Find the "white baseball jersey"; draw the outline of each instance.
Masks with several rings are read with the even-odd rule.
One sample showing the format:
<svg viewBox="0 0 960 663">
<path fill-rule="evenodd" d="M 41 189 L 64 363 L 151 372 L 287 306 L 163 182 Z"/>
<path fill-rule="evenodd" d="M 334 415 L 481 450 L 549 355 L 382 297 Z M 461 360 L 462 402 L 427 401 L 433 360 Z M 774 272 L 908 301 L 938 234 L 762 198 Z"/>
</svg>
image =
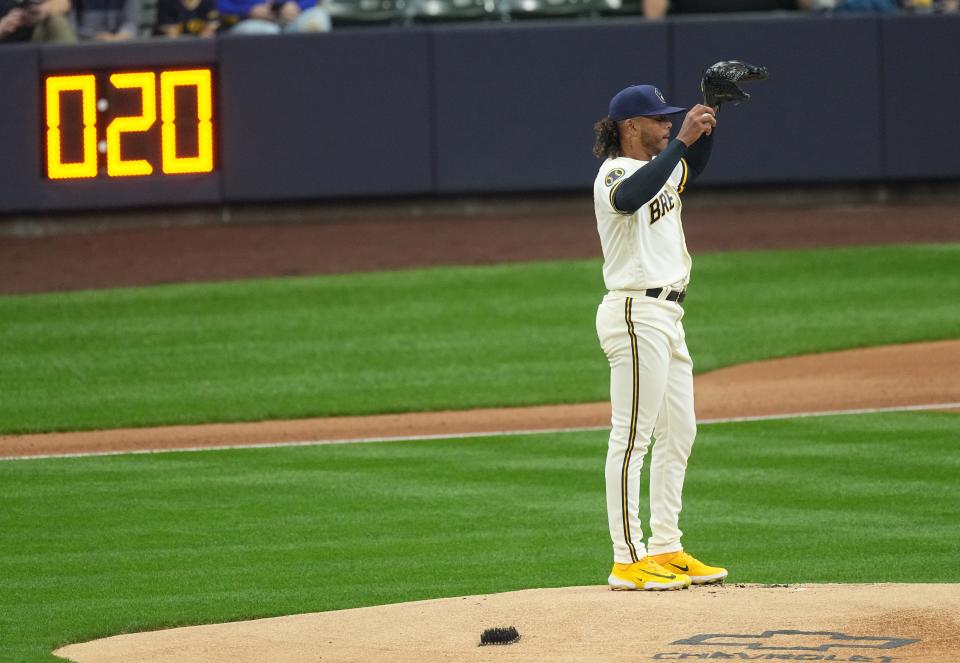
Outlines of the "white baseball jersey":
<svg viewBox="0 0 960 663">
<path fill-rule="evenodd" d="M 606 159 L 601 166 L 594 184 L 595 213 L 604 256 L 603 275 L 607 289 L 637 291 L 666 286 L 685 287 L 690 277 L 691 259 L 686 247 L 680 216 L 682 206 L 680 196 L 686 183 L 688 166 L 682 158 L 658 194 L 632 214 L 617 210 L 613 201 L 615 191 L 622 181 L 650 162 L 624 157 Z"/>
</svg>

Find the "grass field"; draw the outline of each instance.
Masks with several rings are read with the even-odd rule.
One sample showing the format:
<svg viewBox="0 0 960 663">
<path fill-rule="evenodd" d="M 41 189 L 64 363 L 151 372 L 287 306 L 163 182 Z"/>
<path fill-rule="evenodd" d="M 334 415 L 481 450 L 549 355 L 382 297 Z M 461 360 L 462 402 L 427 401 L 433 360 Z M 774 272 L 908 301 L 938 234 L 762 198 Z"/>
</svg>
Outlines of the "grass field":
<svg viewBox="0 0 960 663">
<path fill-rule="evenodd" d="M 0 661 L 47 662 L 58 645 L 129 631 L 521 588 L 603 583 L 610 557 L 603 496 L 604 432 L 451 440 L 0 462 Z M 602 291 L 597 261 L 578 261 L 144 288 L 67 294 L 0 297 L 0 432 L 17 432 L 606 399 L 607 367 L 594 337 L 593 316 Z M 959 581 L 960 495 L 956 485 L 960 415 L 902 413 L 703 425 L 688 475 L 683 525 L 686 547 L 730 568 L 732 582 Z M 897 342 L 960 338 L 960 245 L 710 255 L 698 258 L 685 323 L 698 370 L 769 357 Z M 387 563 L 394 574 L 366 573 Z"/>
<path fill-rule="evenodd" d="M 595 338 L 594 315 L 603 291 L 598 261 L 573 261 L 171 286 L 61 294 L 0 297 L 0 374 L 4 391 L 0 404 L 0 434 L 172 424 L 605 400 L 608 368 Z M 922 246 L 716 254 L 697 257 L 685 323 L 697 370 L 701 371 L 749 360 L 876 344 L 960 337 L 960 244 Z"/>
<path fill-rule="evenodd" d="M 449 440 L 139 455 L 98 458 L 0 462 L 3 502 L 0 525 L 0 661 L 53 661 L 48 652 L 61 644 L 128 631 L 515 589 L 604 583 L 610 556 L 605 520 L 602 472 L 606 440 L 601 432 Z M 956 489 L 960 415 L 902 413 L 703 425 L 688 474 L 683 525 L 686 547 L 730 568 L 733 582 L 960 582 L 956 543 L 960 538 L 960 494 Z"/>
</svg>

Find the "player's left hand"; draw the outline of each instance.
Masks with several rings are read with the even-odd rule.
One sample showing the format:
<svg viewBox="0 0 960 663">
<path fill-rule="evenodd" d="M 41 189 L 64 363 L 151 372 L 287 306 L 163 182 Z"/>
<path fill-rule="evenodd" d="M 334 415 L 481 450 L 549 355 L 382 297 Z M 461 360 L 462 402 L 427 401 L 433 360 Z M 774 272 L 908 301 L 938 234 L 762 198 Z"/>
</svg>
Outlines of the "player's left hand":
<svg viewBox="0 0 960 663">
<path fill-rule="evenodd" d="M 764 80 L 768 78 L 768 72 L 765 67 L 737 61 L 736 60 L 718 62 L 706 68 L 702 74 L 700 87 L 703 94 L 705 104 L 718 108 L 723 103 L 730 102 L 736 104 L 749 99 L 750 95 L 746 93 L 738 86 L 738 82 Z"/>
</svg>

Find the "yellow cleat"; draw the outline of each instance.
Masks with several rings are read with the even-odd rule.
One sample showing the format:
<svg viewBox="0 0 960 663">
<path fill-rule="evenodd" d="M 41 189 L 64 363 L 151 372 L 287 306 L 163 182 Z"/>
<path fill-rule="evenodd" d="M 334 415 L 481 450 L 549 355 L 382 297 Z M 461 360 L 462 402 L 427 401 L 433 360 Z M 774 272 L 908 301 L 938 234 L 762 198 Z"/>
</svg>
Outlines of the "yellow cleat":
<svg viewBox="0 0 960 663">
<path fill-rule="evenodd" d="M 724 568 L 705 565 L 684 550 L 672 552 L 649 557 L 670 572 L 681 572 L 689 576 L 693 584 L 703 584 L 722 583 L 729 573 Z"/>
<path fill-rule="evenodd" d="M 615 563 L 607 582 L 613 590 L 668 590 L 685 588 L 690 586 L 691 580 L 687 575 L 674 573 L 664 568 L 655 562 L 652 557 L 647 556 L 632 564 Z"/>
</svg>

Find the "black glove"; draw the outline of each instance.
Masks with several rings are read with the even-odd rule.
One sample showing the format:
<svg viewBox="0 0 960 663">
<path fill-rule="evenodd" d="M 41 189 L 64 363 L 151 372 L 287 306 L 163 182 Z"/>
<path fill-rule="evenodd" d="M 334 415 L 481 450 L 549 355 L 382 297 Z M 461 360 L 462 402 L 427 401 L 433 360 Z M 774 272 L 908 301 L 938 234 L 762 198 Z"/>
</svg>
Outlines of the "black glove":
<svg viewBox="0 0 960 663">
<path fill-rule="evenodd" d="M 704 105 L 718 108 L 722 103 L 729 102 L 736 104 L 749 98 L 750 94 L 743 92 L 736 83 L 743 81 L 764 80 L 769 76 L 766 67 L 744 63 L 739 61 L 722 61 L 707 67 L 703 72 L 701 80 L 701 88 L 704 98 Z"/>
</svg>

